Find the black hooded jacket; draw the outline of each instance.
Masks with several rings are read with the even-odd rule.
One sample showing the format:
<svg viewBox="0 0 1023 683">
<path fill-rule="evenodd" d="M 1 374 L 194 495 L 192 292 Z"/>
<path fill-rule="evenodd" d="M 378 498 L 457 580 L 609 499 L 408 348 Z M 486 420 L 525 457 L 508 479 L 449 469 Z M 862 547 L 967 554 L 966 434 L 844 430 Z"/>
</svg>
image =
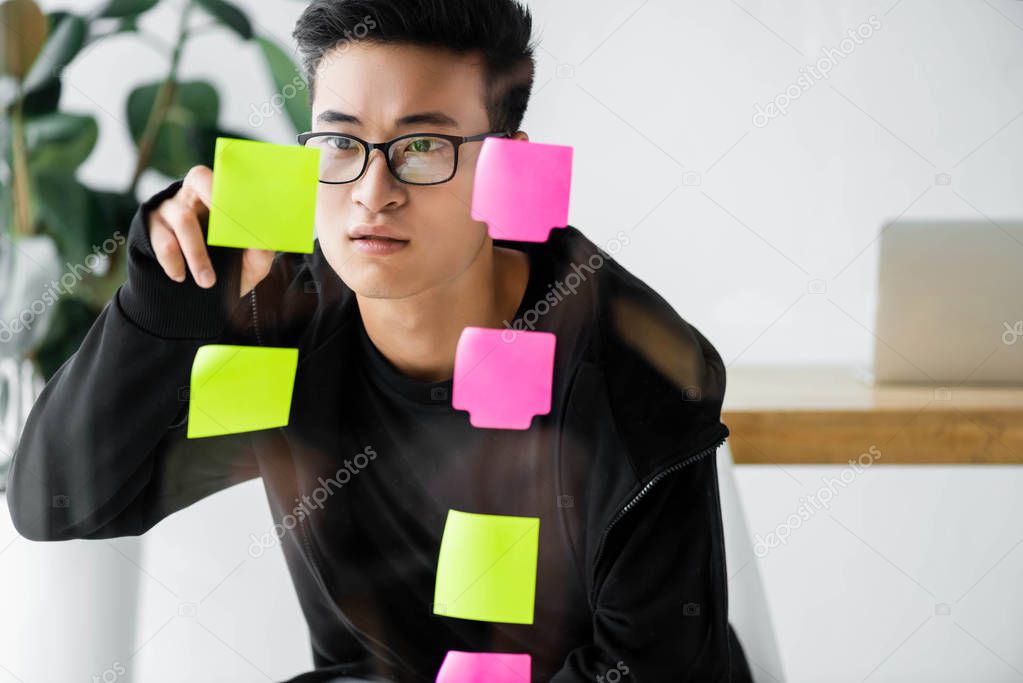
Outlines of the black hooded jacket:
<svg viewBox="0 0 1023 683">
<path fill-rule="evenodd" d="M 556 333 L 552 410 L 523 430 L 473 428 L 466 413 L 451 407 L 451 381 L 425 382 L 403 375 L 376 349 L 364 331 L 356 298 L 326 262 L 318 244 L 311 255 L 277 253 L 269 276 L 239 300 L 240 251 L 210 246 L 218 283 L 210 290 L 168 279 L 154 260 L 144 216 L 181 185 L 179 180 L 141 205 L 128 231 L 129 275 L 74 354 L 46 385 L 28 419 L 11 468 L 8 502 L 17 530 L 30 539 L 104 538 L 141 534 L 170 514 L 230 485 L 261 476 L 276 526 L 250 553 L 281 546 L 309 627 L 316 671 L 294 680 L 334 680 L 325 674 L 376 677 L 396 681 L 432 681 L 447 650 L 530 653 L 534 681 L 565 683 L 622 680 L 636 683 L 745 680 L 749 670 L 727 621 L 727 591 L 715 452 L 729 432 L 719 419 L 725 383 L 724 365 L 714 347 L 658 295 L 573 227 L 554 230 L 546 243 L 494 242 L 527 252 L 532 271 L 517 317 L 526 328 Z M 436 615 L 432 605 L 440 540 L 448 510 L 540 518 L 534 623 L 493 623 Z M 186 440 L 187 389 L 196 349 L 211 342 L 299 348 L 299 360 L 288 426 L 282 428 Z"/>
</svg>

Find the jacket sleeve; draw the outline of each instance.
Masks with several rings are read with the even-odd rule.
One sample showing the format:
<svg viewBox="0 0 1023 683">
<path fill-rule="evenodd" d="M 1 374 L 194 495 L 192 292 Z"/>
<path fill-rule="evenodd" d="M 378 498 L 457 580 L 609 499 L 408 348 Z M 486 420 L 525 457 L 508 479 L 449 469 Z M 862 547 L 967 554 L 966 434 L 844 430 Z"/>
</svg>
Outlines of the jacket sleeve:
<svg viewBox="0 0 1023 683">
<path fill-rule="evenodd" d="M 597 576 L 598 591 L 593 611 L 592 642 L 571 652 L 561 670 L 551 679 L 552 683 L 568 683 L 628 681 L 638 683 L 729 681 L 730 671 L 730 647 L 723 537 L 714 453 L 663 477 L 609 531 Z"/>
<path fill-rule="evenodd" d="M 215 491 L 258 475 L 248 434 L 186 440 L 187 394 L 192 361 L 199 346 L 232 336 L 244 344 L 242 326 L 231 319 L 244 320 L 244 304 L 239 304 L 240 251 L 214 247 L 209 248 L 218 283 L 206 291 L 189 276 L 181 284 L 167 278 L 154 257 L 145 229 L 146 214 L 177 191 L 182 181 L 177 181 L 142 204 L 131 222 L 127 239 L 128 279 L 104 308 L 76 352 L 51 377 L 30 412 L 12 462 L 6 499 L 18 533 L 32 540 L 61 540 L 75 538 L 102 538 L 143 533 L 166 516 Z"/>
</svg>

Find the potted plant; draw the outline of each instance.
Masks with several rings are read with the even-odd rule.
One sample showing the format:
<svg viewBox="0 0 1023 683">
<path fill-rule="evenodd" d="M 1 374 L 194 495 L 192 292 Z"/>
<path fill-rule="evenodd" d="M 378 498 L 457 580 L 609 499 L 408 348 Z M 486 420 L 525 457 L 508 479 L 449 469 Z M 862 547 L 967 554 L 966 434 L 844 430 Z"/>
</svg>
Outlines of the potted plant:
<svg viewBox="0 0 1023 683">
<path fill-rule="evenodd" d="M 151 170 L 170 178 L 182 177 L 195 164 L 212 165 L 215 138 L 249 136 L 221 128 L 219 91 L 208 81 L 183 79 L 179 73 L 180 58 L 190 38 L 204 31 L 230 31 L 243 40 L 257 43 L 274 89 L 275 110 L 283 110 L 297 131 L 307 127 L 311 117 L 301 75 L 290 55 L 269 37 L 258 35 L 245 12 L 226 0 L 190 0 L 180 3 L 176 31 L 170 43 L 142 29 L 139 18 L 160 4 L 160 0 L 108 0 L 86 15 L 65 11 L 44 13 L 33 0 L 0 0 L 0 483 L 0 491 L 24 421 L 43 384 L 73 354 L 105 304 L 126 277 L 124 245 L 127 230 L 138 205 L 137 187 L 142 174 Z M 15 617 L 0 624 L 0 662 L 24 680 L 72 680 L 108 670 L 116 661 L 126 667 L 134 639 L 135 588 L 139 579 L 140 547 L 136 539 L 32 544 L 17 537 L 4 504 L 0 516 L 0 580 L 12 590 L 8 611 Z M 60 108 L 65 72 L 87 46 L 115 35 L 132 35 L 167 54 L 164 78 L 134 88 L 123 105 L 124 119 L 135 144 L 134 170 L 127 186 L 113 190 L 94 187 L 80 179 L 78 169 L 92 154 L 99 132 L 92 114 Z M 41 637 L 40 628 L 67 648 L 58 662 L 18 645 Z M 58 616 L 85 615 L 88 625 Z"/>
<path fill-rule="evenodd" d="M 258 43 L 279 103 L 297 132 L 309 124 L 308 98 L 296 94 L 305 86 L 291 56 L 267 36 L 258 36 L 245 12 L 225 0 L 191 0 L 182 5 L 174 44 L 167 44 L 139 28 L 139 16 L 159 5 L 158 0 L 109 0 L 87 16 L 60 11 L 44 15 L 33 0 L 0 1 L 0 26 L 3 48 L 0 52 L 0 341 L 0 487 L 21 426 L 41 386 L 77 348 L 102 307 L 125 278 L 124 236 L 139 199 L 135 194 L 140 177 L 150 168 L 170 178 L 181 177 L 196 163 L 211 166 L 216 136 L 249 137 L 220 127 L 220 96 L 211 82 L 179 78 L 180 58 L 189 38 L 209 30 L 230 30 L 242 39 Z M 78 179 L 77 170 L 93 151 L 99 129 L 90 113 L 60 110 L 63 72 L 88 45 L 126 31 L 166 52 L 167 70 L 164 79 L 135 87 L 124 104 L 125 120 L 137 151 L 129 186 L 115 191 L 94 188 Z"/>
</svg>

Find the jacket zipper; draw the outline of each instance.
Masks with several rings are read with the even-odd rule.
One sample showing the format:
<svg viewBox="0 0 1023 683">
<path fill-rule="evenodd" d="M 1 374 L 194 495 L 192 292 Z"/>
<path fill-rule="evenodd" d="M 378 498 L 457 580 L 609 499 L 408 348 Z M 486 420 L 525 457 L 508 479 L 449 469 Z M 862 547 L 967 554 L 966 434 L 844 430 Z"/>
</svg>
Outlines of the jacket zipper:
<svg viewBox="0 0 1023 683">
<path fill-rule="evenodd" d="M 263 347 L 263 342 L 260 334 L 256 295 L 256 288 L 254 287 L 250 292 L 251 309 L 253 320 L 253 326 L 256 338 L 257 344 Z"/>
<path fill-rule="evenodd" d="M 606 541 L 611 530 L 655 485 L 669 475 L 715 452 L 724 442 L 727 436 L 727 432 L 712 445 L 660 471 L 637 492 L 635 496 L 624 505 L 607 525 L 602 533 L 594 563 L 594 574 L 599 564 L 603 554 Z M 590 592 L 589 601 L 591 610 L 596 610 L 596 598 L 597 584 L 595 579 Z"/>
</svg>

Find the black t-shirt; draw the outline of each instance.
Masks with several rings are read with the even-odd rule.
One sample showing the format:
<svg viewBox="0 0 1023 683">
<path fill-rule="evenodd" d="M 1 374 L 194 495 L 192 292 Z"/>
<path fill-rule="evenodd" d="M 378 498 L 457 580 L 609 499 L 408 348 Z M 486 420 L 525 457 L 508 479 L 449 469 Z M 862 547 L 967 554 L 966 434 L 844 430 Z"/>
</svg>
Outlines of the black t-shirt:
<svg viewBox="0 0 1023 683">
<path fill-rule="evenodd" d="M 305 396 L 318 393 L 317 406 L 294 413 L 285 434 L 291 455 L 267 482 L 272 501 L 310 495 L 336 469 L 339 457 L 372 449 L 376 457 L 323 507 L 309 514 L 303 544 L 290 554 L 293 574 L 311 570 L 296 555 L 309 557 L 337 610 L 325 610 L 322 589 L 307 581 L 296 581 L 299 597 L 314 626 L 312 637 L 318 665 L 353 660 L 351 637 L 340 630 L 343 623 L 370 655 L 373 673 L 395 680 L 420 680 L 408 672 L 434 673 L 447 651 L 530 653 L 534 681 L 546 681 L 565 668 L 567 657 L 594 640 L 596 595 L 609 581 L 599 582 L 596 567 L 605 531 L 648 481 L 680 452 L 690 456 L 724 438 L 716 418 L 717 378 L 692 356 L 694 339 L 674 339 L 664 300 L 639 296 L 647 290 L 636 279 L 622 280 L 623 269 L 608 255 L 592 258 L 600 252 L 574 228 L 555 231 L 547 243 L 497 243 L 527 252 L 531 273 L 513 325 L 557 335 L 550 413 L 534 417 L 529 430 L 481 429 L 470 425 L 468 414 L 451 406 L 452 381 L 426 382 L 405 376 L 380 353 L 366 334 L 354 296 L 324 268 L 313 276 L 327 281 L 316 290 L 343 322 L 322 325 L 330 334 L 312 333 L 302 325 L 273 342 L 310 348 L 299 369 L 295 390 Z M 532 624 L 493 623 L 437 615 L 432 606 L 440 545 L 448 510 L 540 519 L 534 618 Z M 642 357 L 624 341 L 640 346 L 651 338 L 665 358 Z M 619 623 L 641 638 L 641 620 L 634 615 Z M 599 673 L 618 661 L 603 658 L 592 670 Z M 633 567 L 629 581 L 642 581 L 643 567 Z M 266 445 L 256 451 L 279 452 L 280 447 Z M 337 406 L 335 415 L 322 412 L 323 406 Z M 633 459 L 630 448 L 647 449 Z M 704 545 L 692 557 L 706 558 Z M 696 388 L 696 400 L 684 394 Z"/>
<path fill-rule="evenodd" d="M 534 676 L 543 681 L 564 665 L 564 654 L 589 637 L 591 617 L 571 529 L 579 529 L 578 513 L 558 484 L 558 433 L 548 426 L 561 423 L 566 402 L 553 401 L 552 411 L 528 430 L 482 429 L 470 425 L 468 414 L 451 406 L 452 379 L 434 382 L 413 379 L 397 369 L 371 342 L 358 315 L 351 325 L 317 353 L 345 355 L 347 349 L 358 349 L 358 370 L 338 384 L 321 377 L 322 391 L 342 392 L 347 398 L 338 402 L 350 410 L 331 439 L 341 456 L 371 449 L 376 456 L 345 485 L 344 500 L 334 500 L 309 514 L 317 529 L 332 529 L 331 536 L 314 540 L 324 574 L 331 577 L 336 602 L 355 625 L 375 624 L 368 638 L 395 652 L 412 670 L 434 671 L 446 650 L 531 653 Z M 440 543 L 448 510 L 540 518 L 534 624 L 504 624 L 434 615 L 432 603 Z M 519 319 L 545 292 L 553 268 L 543 250 L 531 249 L 529 280 L 515 319 Z M 331 649 L 331 640 L 313 636 L 323 663 L 337 661 L 344 655 Z M 565 377 L 555 376 L 555 396 L 564 396 Z M 386 676 L 402 676 L 396 670 L 379 672 Z M 308 473 L 299 478 L 309 481 L 317 479 Z"/>
</svg>

